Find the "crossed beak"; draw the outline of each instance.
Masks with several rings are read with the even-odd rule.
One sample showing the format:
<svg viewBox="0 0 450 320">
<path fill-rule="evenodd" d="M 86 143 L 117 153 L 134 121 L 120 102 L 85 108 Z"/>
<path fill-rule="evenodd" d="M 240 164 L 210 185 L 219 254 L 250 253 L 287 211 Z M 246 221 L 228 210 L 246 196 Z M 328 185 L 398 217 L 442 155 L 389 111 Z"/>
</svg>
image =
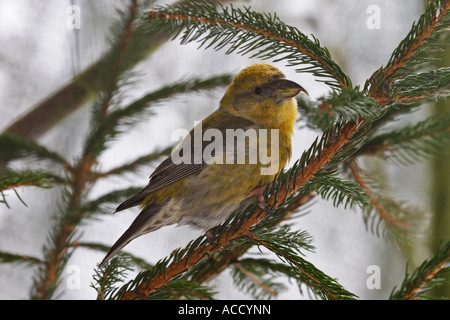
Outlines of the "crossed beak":
<svg viewBox="0 0 450 320">
<path fill-rule="evenodd" d="M 302 92 L 308 95 L 308 92 L 301 86 L 295 82 L 285 79 L 278 79 L 274 81 L 274 85 L 276 93 L 277 96 L 284 100 L 284 99 L 288 99 L 293 97 Z"/>
</svg>

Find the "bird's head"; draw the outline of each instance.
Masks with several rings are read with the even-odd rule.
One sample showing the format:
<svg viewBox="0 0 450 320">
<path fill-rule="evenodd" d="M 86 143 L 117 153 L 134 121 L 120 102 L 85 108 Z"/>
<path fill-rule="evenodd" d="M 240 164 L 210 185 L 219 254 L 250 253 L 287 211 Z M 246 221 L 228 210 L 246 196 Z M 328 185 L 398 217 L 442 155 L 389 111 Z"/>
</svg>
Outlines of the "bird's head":
<svg viewBox="0 0 450 320">
<path fill-rule="evenodd" d="M 306 90 L 295 82 L 286 79 L 283 73 L 276 68 L 267 64 L 259 63 L 250 66 L 242 70 L 233 80 L 222 99 L 220 104 L 222 108 L 234 114 L 271 128 L 277 128 L 287 121 L 291 122 L 295 121 L 297 114 L 297 105 L 294 97 L 301 91 L 307 94 Z"/>
</svg>

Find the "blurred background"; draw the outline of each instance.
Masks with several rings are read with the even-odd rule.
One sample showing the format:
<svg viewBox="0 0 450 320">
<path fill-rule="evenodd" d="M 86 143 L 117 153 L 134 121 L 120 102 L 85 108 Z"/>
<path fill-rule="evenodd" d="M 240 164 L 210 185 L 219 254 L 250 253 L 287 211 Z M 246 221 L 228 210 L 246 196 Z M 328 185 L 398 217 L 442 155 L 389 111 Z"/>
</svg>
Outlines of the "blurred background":
<svg viewBox="0 0 450 320">
<path fill-rule="evenodd" d="M 40 102 L 51 95 L 97 61 L 109 49 L 110 29 L 117 17 L 117 8 L 124 8 L 128 2 L 123 0 L 39 0 L 0 0 L 0 132 Z M 318 38 L 356 85 L 361 85 L 382 65 L 387 63 L 391 54 L 423 11 L 425 0 L 301 0 L 255 0 L 251 1 L 232 1 L 235 6 L 251 6 L 254 11 L 276 13 L 282 21 Z M 305 214 L 295 219 L 298 228 L 309 232 L 313 238 L 315 253 L 307 253 L 307 260 L 363 299 L 387 299 L 393 288 L 402 282 L 408 260 L 411 270 L 430 255 L 429 235 L 425 232 L 412 251 L 403 252 L 394 244 L 368 231 L 360 211 L 334 208 L 331 202 L 316 199 Z M 101 157 L 98 166 L 103 170 L 108 170 L 153 150 L 171 145 L 170 134 L 177 128 L 189 128 L 217 108 L 225 87 L 207 92 L 182 95 L 158 105 L 153 115 L 121 136 Z M 197 50 L 198 44 L 182 45 L 176 40 L 167 42 L 133 69 L 134 85 L 124 97 L 131 100 L 164 85 L 185 79 L 237 72 L 258 60 L 213 50 Z M 62 191 L 57 187 L 51 189 L 25 188 L 16 189 L 26 206 L 11 192 L 7 193 L 10 209 L 0 204 L 0 250 L 26 255 L 42 257 L 42 248 L 54 223 L 54 217 L 60 208 Z M 392 166 L 384 161 L 365 164 L 373 167 L 382 166 L 397 198 L 405 200 L 427 212 L 431 212 L 432 162 L 408 166 Z M 69 159 L 75 159 L 79 156 L 89 127 L 91 112 L 89 102 L 39 138 L 39 142 Z M 200 231 L 184 227 L 167 227 L 134 240 L 125 250 L 154 263 L 199 235 Z M 57 296 L 61 299 L 96 299 L 96 291 L 89 286 L 93 280 L 93 270 L 103 257 L 101 253 L 79 248 L 71 257 L 63 279 L 69 279 L 75 270 L 79 270 L 80 283 L 74 287 L 61 283 Z M 111 245 L 131 223 L 138 211 L 131 209 L 114 215 L 103 215 L 97 219 L 86 221 L 81 228 L 81 240 L 88 242 L 97 242 Z M 35 273 L 33 268 L 16 264 L 0 264 L 0 299 L 28 299 Z M 149 166 L 123 178 L 108 178 L 95 185 L 88 196 L 94 198 L 111 190 L 128 186 L 145 186 L 154 167 Z M 282 63 L 274 63 L 288 78 L 302 84 L 313 101 L 329 93 L 329 88 L 309 75 L 299 74 Z M 225 272 L 209 284 L 217 291 L 219 299 L 246 299 L 250 297 L 234 289 L 229 273 Z M 297 160 L 318 134 L 299 125 L 294 135 L 293 160 Z M 367 269 L 373 265 L 379 266 L 381 273 L 381 289 L 369 289 L 366 282 L 371 273 Z M 80 29 L 71 29 L 67 25 L 71 4 L 80 7 Z M 279 294 L 278 299 L 309 299 L 308 295 L 302 296 L 294 284 L 285 283 L 290 289 Z M 373 21 L 374 8 L 379 10 L 379 20 Z M 420 120 L 426 110 L 413 114 Z M 31 164 L 17 161 L 14 166 L 19 167 Z M 174 1 L 156 1 L 156 4 L 168 4 Z"/>
</svg>

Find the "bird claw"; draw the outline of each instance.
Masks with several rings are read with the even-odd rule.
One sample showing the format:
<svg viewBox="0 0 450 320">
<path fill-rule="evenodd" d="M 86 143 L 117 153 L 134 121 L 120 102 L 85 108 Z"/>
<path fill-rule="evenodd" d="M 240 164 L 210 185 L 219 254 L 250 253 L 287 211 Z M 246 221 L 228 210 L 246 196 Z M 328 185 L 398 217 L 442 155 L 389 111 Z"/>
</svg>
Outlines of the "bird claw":
<svg viewBox="0 0 450 320">
<path fill-rule="evenodd" d="M 205 232 L 205 237 L 206 235 L 207 240 L 210 244 L 214 246 L 218 245 L 218 242 L 216 242 L 216 238 L 217 238 L 215 233 L 214 230 L 217 227 L 213 227 Z"/>
<path fill-rule="evenodd" d="M 260 186 L 256 188 L 249 193 L 246 198 L 255 197 L 257 198 L 258 208 L 259 208 L 264 211 L 270 213 L 274 213 L 275 211 L 276 210 L 269 209 L 267 208 L 267 204 L 264 198 L 264 192 L 266 188 L 266 186 Z"/>
<path fill-rule="evenodd" d="M 258 200 L 258 208 L 259 208 L 264 211 L 268 213 L 275 213 L 275 210 L 271 209 L 269 209 L 268 210 L 267 205 L 265 201 L 263 202 L 259 202 Z"/>
</svg>

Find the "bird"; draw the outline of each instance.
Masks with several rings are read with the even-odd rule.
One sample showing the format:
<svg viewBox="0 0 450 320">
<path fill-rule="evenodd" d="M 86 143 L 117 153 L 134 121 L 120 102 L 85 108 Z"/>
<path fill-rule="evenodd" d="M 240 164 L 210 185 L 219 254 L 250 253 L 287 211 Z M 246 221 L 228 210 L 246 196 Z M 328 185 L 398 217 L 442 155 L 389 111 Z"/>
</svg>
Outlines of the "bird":
<svg viewBox="0 0 450 320">
<path fill-rule="evenodd" d="M 298 114 L 295 96 L 302 92 L 307 95 L 307 91 L 294 81 L 288 80 L 278 68 L 266 63 L 256 63 L 242 69 L 233 79 L 221 99 L 218 108 L 195 126 L 150 175 L 148 185 L 118 206 L 115 213 L 138 205 L 141 211 L 129 227 L 112 246 L 99 266 L 103 266 L 132 240 L 140 236 L 172 224 L 179 226 L 186 225 L 204 230 L 207 237 L 211 237 L 211 230 L 221 224 L 248 199 L 256 197 L 260 207 L 265 209 L 263 191 L 283 169 L 291 156 L 291 146 L 294 127 Z M 261 154 L 265 143 L 266 154 Z"/>
</svg>

